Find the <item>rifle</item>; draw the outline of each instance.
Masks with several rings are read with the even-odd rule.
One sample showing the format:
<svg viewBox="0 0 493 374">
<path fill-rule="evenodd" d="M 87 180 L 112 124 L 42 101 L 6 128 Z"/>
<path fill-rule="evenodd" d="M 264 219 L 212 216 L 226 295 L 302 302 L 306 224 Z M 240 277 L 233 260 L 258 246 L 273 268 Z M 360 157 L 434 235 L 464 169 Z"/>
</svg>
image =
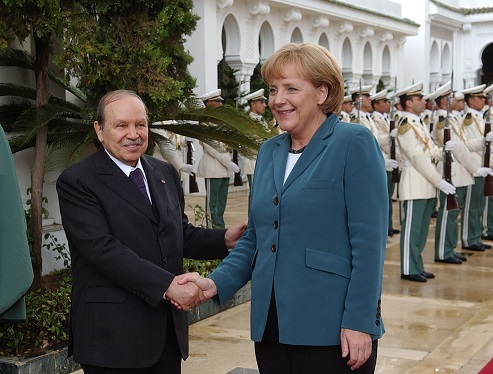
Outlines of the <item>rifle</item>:
<svg viewBox="0 0 493 374">
<path fill-rule="evenodd" d="M 239 172 L 234 174 L 234 186 L 242 186 L 243 182 L 241 176 L 241 169 Z M 238 153 L 237 149 L 233 149 L 232 160 L 235 164 L 239 166 Z M 238 93 L 238 97 L 235 98 L 235 106 L 237 110 L 238 108 L 239 100 L 241 99 L 240 95 L 241 95 L 239 91 Z M 238 87 L 238 90 L 240 90 L 240 87 Z"/>
<path fill-rule="evenodd" d="M 189 193 L 194 193 L 199 192 L 199 188 L 197 183 L 195 174 L 189 174 Z M 193 155 L 194 149 L 193 142 L 187 140 L 187 158 L 186 160 L 187 164 L 193 165 Z"/>
<path fill-rule="evenodd" d="M 434 122 L 433 124 L 434 119 L 435 105 L 435 100 L 433 100 L 430 114 L 429 127 L 429 131 L 431 135 L 433 131 Z"/>
<path fill-rule="evenodd" d="M 241 176 L 241 169 L 239 172 L 234 174 L 234 186 L 242 186 L 243 184 L 243 182 Z M 238 165 L 238 151 L 234 149 L 233 150 L 232 161 L 236 164 Z"/>
<path fill-rule="evenodd" d="M 391 102 L 390 120 L 389 123 L 389 131 L 391 132 L 394 130 L 395 126 L 394 111 L 395 109 L 393 100 L 395 96 L 393 96 Z M 394 160 L 396 160 L 396 140 L 394 137 L 390 137 L 390 158 Z M 400 175 L 399 168 L 397 168 L 392 170 L 392 183 L 399 183 L 400 181 Z M 396 76 L 395 79 L 395 87 L 397 87 L 396 82 Z"/>
<path fill-rule="evenodd" d="M 444 178 L 448 183 L 453 184 L 452 181 L 451 173 L 453 158 L 452 152 L 446 150 L 445 143 L 451 139 L 449 121 L 450 107 L 451 95 L 453 92 L 453 72 L 450 79 L 452 79 L 451 88 L 452 93 L 448 95 L 447 100 L 447 112 L 445 120 L 444 129 L 443 141 L 444 161 Z M 458 210 L 460 207 L 457 194 L 456 193 L 452 194 L 446 194 L 446 210 Z"/>
<path fill-rule="evenodd" d="M 359 82 L 359 95 L 357 103 L 357 118 L 356 123 L 361 124 L 360 119 L 360 109 L 362 105 L 362 81 L 360 77 Z"/>
<path fill-rule="evenodd" d="M 491 131 L 491 122 L 490 118 L 491 104 L 491 94 L 489 94 L 489 99 L 490 105 L 486 113 L 484 132 L 485 140 L 485 146 L 483 160 L 483 167 L 490 167 L 490 150 L 491 142 L 486 141 L 486 134 Z M 485 176 L 484 191 L 484 196 L 493 196 L 493 177 L 489 175 Z"/>
</svg>

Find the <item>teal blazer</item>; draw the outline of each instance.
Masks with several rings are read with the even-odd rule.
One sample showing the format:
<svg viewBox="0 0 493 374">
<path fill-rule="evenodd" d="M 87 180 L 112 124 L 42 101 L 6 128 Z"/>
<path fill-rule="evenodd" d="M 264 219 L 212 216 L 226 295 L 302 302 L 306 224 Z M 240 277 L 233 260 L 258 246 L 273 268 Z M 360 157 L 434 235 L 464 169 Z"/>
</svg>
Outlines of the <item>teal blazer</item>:
<svg viewBox="0 0 493 374">
<path fill-rule="evenodd" d="M 252 191 L 248 227 L 234 249 L 210 276 L 217 285 L 218 291 L 215 301 L 221 303 L 229 299 L 234 293 L 251 279 L 251 336 L 253 341 L 261 341 L 265 328 L 272 289 L 274 288 L 278 314 L 279 340 L 283 344 L 324 346 L 340 344 L 340 329 L 345 328 L 368 333 L 376 340 L 385 332 L 381 316 L 381 286 L 388 227 L 388 198 L 386 174 L 382 153 L 373 135 L 364 126 L 340 122 L 332 113 L 314 135 L 291 172 L 287 180 L 283 183 L 291 135 L 285 133 L 268 140 L 262 146 L 258 154 Z"/>
</svg>

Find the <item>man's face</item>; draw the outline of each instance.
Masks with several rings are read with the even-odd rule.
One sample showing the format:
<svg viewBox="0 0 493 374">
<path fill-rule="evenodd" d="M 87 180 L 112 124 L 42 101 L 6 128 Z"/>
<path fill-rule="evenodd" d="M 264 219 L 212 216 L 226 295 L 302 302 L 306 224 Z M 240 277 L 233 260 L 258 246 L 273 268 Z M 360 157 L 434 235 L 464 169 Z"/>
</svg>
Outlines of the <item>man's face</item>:
<svg viewBox="0 0 493 374">
<path fill-rule="evenodd" d="M 426 103 L 422 96 L 412 96 L 407 100 L 406 101 L 406 111 L 407 111 L 416 115 L 420 114 L 424 111 Z"/>
<path fill-rule="evenodd" d="M 465 100 L 463 99 L 461 100 L 457 100 L 454 108 L 455 110 L 460 111 L 464 110 L 465 106 Z"/>
<path fill-rule="evenodd" d="M 259 115 L 263 115 L 265 111 L 266 107 L 266 103 L 265 100 L 255 100 L 250 103 L 250 108 L 251 112 L 252 112 Z"/>
<path fill-rule="evenodd" d="M 98 138 L 108 152 L 114 157 L 124 163 L 131 166 L 135 166 L 138 160 L 146 150 L 148 145 L 148 127 L 145 105 L 137 97 L 128 96 L 109 103 L 104 110 L 105 124 L 100 124 L 95 120 L 94 125 Z"/>
<path fill-rule="evenodd" d="M 390 112 L 391 105 L 390 100 L 386 99 L 381 99 L 383 100 L 376 100 L 374 103 L 374 110 L 380 113 L 386 113 Z"/>
<path fill-rule="evenodd" d="M 222 106 L 222 102 L 221 100 L 217 100 L 215 101 L 207 101 L 205 102 L 205 106 L 209 108 L 216 108 Z"/>
<path fill-rule="evenodd" d="M 486 102 L 486 98 L 483 96 L 471 96 L 469 100 L 468 101 L 468 105 L 469 107 L 478 111 L 481 111 L 484 107 Z"/>
<path fill-rule="evenodd" d="M 341 109 L 347 113 L 349 113 L 353 110 L 354 106 L 353 102 L 351 101 L 346 101 L 348 102 L 344 102 L 341 106 Z"/>
<path fill-rule="evenodd" d="M 433 106 L 433 100 L 426 100 L 426 104 L 425 108 L 429 110 L 432 110 Z"/>
<path fill-rule="evenodd" d="M 362 97 L 361 105 L 361 110 L 365 111 L 366 112 L 372 112 L 371 99 L 370 95 L 366 94 L 363 94 Z"/>
</svg>

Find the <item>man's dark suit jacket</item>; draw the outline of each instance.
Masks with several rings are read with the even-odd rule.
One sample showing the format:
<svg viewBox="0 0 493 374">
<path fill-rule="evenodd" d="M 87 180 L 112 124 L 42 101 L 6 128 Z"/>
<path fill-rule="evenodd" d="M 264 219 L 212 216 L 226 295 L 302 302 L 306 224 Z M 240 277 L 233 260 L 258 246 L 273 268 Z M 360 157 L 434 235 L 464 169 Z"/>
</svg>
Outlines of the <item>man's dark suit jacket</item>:
<svg viewBox="0 0 493 374">
<path fill-rule="evenodd" d="M 102 146 L 97 152 L 68 168 L 60 175 L 57 184 L 61 214 L 72 258 L 73 284 L 69 351 L 77 362 L 89 365 L 119 368 L 148 367 L 157 362 L 164 348 L 168 318 L 173 318 L 176 333 L 182 356 L 185 360 L 188 355 L 188 321 L 186 313 L 170 306 L 162 297 L 175 276 L 182 273 L 183 257 L 199 259 L 223 258 L 228 254 L 224 239 L 225 230 L 214 230 L 198 228 L 189 223 L 184 211 L 184 198 L 178 174 L 171 165 L 145 155 L 141 157 L 153 203 L 152 209 L 134 184 L 109 157 Z"/>
</svg>

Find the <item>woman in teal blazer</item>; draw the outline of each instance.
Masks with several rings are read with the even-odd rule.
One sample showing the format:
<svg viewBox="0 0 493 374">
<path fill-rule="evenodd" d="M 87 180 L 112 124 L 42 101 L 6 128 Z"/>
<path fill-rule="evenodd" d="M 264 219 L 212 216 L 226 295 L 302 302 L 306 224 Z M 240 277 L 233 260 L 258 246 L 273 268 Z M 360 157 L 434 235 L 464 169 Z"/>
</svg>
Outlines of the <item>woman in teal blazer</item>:
<svg viewBox="0 0 493 374">
<path fill-rule="evenodd" d="M 270 57 L 262 67 L 262 75 L 270 88 L 269 105 L 284 133 L 266 141 L 259 151 L 256 165 L 248 227 L 232 252 L 205 281 L 189 274 L 188 280 L 194 280 L 207 294 L 221 304 L 251 279 L 251 337 L 256 343 L 256 354 L 260 373 L 334 373 L 375 371 L 377 340 L 384 332 L 381 316 L 381 285 L 387 235 L 388 200 L 384 162 L 379 146 L 373 135 L 364 126 L 340 122 L 336 115 L 343 98 L 343 82 L 340 68 L 327 50 L 314 44 L 287 44 Z"/>
</svg>

